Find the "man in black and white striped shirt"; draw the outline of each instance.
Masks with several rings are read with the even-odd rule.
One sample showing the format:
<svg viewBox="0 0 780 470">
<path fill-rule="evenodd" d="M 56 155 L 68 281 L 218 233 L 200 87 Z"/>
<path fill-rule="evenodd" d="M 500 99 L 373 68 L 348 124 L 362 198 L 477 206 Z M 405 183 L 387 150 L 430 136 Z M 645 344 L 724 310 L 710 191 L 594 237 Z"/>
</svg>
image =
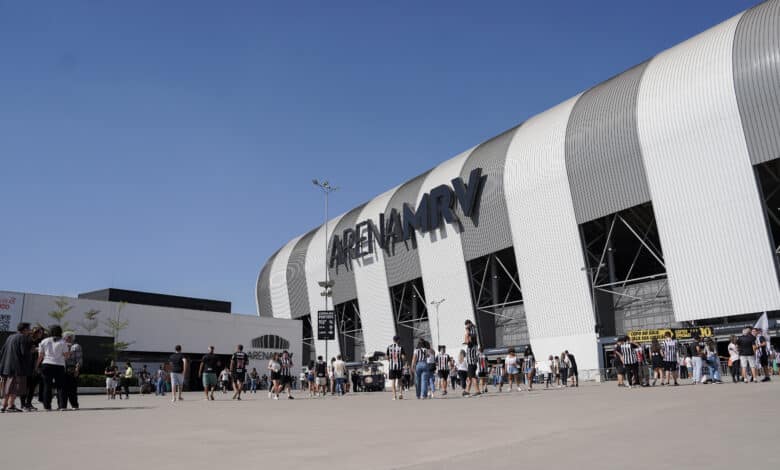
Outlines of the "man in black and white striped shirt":
<svg viewBox="0 0 780 470">
<path fill-rule="evenodd" d="M 436 357 L 436 363 L 442 396 L 447 396 L 448 379 L 452 360 L 450 355 L 446 353 L 446 346 L 440 344 L 439 349 L 439 353 Z"/>
<path fill-rule="evenodd" d="M 633 385 L 638 385 L 638 358 L 636 354 L 636 349 L 638 346 L 630 341 L 628 337 L 624 337 L 616 349 L 616 353 L 624 366 L 627 380 L 627 386 L 629 389 Z"/>
<path fill-rule="evenodd" d="M 679 385 L 678 382 L 678 377 L 677 352 L 678 344 L 676 340 L 672 338 L 672 333 L 668 331 L 664 335 L 665 338 L 663 342 L 661 351 L 663 359 L 663 368 L 665 372 L 665 384 L 663 379 L 662 381 L 662 385 L 670 385 L 671 378 L 673 377 L 675 386 Z"/>
<path fill-rule="evenodd" d="M 403 392 L 401 391 L 400 395 L 397 393 L 399 380 L 402 378 L 405 358 L 405 355 L 402 347 L 399 343 L 401 338 L 397 335 L 393 337 L 393 343 L 387 347 L 388 373 L 388 378 L 392 384 L 393 400 L 399 399 L 403 399 Z"/>
<path fill-rule="evenodd" d="M 477 372 L 478 357 L 477 346 L 477 334 L 475 325 L 469 320 L 465 320 L 464 344 L 466 347 L 467 375 L 468 379 L 466 388 L 463 392 L 462 396 L 469 396 L 473 385 L 477 396 L 479 393 L 479 386 Z"/>
</svg>

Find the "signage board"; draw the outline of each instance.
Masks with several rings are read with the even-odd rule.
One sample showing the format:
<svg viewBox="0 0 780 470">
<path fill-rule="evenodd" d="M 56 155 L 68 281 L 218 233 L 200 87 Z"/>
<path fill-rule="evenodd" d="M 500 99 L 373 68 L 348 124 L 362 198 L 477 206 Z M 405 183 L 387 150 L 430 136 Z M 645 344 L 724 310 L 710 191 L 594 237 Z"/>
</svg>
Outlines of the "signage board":
<svg viewBox="0 0 780 470">
<path fill-rule="evenodd" d="M 706 337 L 713 336 L 713 331 L 711 327 L 698 327 L 696 328 L 680 328 L 633 330 L 627 332 L 627 335 L 630 341 L 637 343 L 648 343 L 655 339 L 662 341 L 666 332 L 671 332 L 674 339 L 683 340 L 691 339 L 696 331 L 702 338 Z"/>
<path fill-rule="evenodd" d="M 16 331 L 17 325 L 21 320 L 24 294 L 0 291 L 0 331 Z"/>
<path fill-rule="evenodd" d="M 327 311 L 318 311 L 318 322 L 317 339 L 322 341 L 331 340 L 335 340 L 335 312 L 331 310 Z"/>
</svg>

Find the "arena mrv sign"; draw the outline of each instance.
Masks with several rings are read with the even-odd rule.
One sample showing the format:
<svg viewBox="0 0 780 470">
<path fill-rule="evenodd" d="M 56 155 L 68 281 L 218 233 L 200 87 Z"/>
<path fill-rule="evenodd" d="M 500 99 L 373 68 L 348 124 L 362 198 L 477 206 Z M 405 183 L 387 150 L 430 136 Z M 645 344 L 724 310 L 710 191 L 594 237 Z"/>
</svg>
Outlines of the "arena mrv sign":
<svg viewBox="0 0 780 470">
<path fill-rule="evenodd" d="M 375 243 L 386 252 L 393 244 L 413 238 L 415 230 L 426 232 L 437 229 L 443 220 L 449 224 L 459 224 L 459 219 L 455 212 L 456 202 L 465 217 L 473 218 L 477 211 L 482 188 L 488 176 L 482 176 L 482 168 L 477 168 L 471 171 L 467 183 L 460 177 L 451 180 L 451 186 L 444 184 L 436 187 L 424 194 L 416 208 L 404 204 L 400 212 L 393 207 L 388 214 L 384 213 L 378 215 L 378 222 L 370 219 L 362 221 L 332 237 L 329 259 L 330 269 L 340 265 L 347 265 L 348 261 L 373 253 Z"/>
</svg>

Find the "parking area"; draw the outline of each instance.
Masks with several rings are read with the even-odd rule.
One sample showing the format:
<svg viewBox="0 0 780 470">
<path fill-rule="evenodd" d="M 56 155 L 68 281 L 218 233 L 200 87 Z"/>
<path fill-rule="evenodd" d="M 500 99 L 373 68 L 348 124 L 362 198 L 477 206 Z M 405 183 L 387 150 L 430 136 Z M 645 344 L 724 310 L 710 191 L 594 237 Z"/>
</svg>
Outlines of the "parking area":
<svg viewBox="0 0 780 470">
<path fill-rule="evenodd" d="M 229 395 L 219 395 L 214 403 L 203 401 L 201 394 L 187 393 L 183 402 L 172 404 L 169 397 L 131 396 L 130 400 L 108 400 L 100 396 L 83 396 L 80 411 L 0 415 L 0 442 L 4 468 L 49 469 L 63 465 L 78 469 L 130 468 L 183 469 L 245 468 L 250 467 L 300 468 L 315 464 L 319 468 L 420 468 L 472 469 L 541 466 L 553 468 L 576 465 L 611 467 L 624 464 L 658 468 L 729 468 L 746 463 L 780 465 L 777 449 L 779 381 L 766 384 L 722 384 L 625 390 L 610 384 L 587 384 L 575 389 L 507 393 L 468 398 L 451 395 L 447 399 L 392 401 L 390 393 L 372 393 L 312 399 L 299 392 L 294 400 L 269 400 L 263 392 L 238 402 L 229 400 Z"/>
</svg>

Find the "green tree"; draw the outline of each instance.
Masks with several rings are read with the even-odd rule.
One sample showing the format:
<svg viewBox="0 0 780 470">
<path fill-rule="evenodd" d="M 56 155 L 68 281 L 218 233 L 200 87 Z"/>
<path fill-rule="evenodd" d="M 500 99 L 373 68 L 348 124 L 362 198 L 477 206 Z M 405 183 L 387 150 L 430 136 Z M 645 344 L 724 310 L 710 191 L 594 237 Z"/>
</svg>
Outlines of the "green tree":
<svg viewBox="0 0 780 470">
<path fill-rule="evenodd" d="M 63 297 L 59 297 L 55 302 L 57 309 L 50 311 L 48 314 L 49 317 L 55 320 L 56 324 L 60 325 L 64 330 L 69 330 L 69 323 L 65 319 L 67 315 L 73 308 L 69 303 L 67 299 Z"/>
<path fill-rule="evenodd" d="M 115 318 L 108 317 L 104 322 L 105 328 L 104 332 L 113 338 L 113 345 L 111 355 L 111 357 L 114 361 L 118 359 L 120 353 L 128 349 L 134 342 L 121 341 L 120 336 L 121 332 L 129 326 L 129 320 L 122 320 L 121 315 L 122 311 L 126 304 L 126 302 L 120 302 L 118 306 Z"/>
<path fill-rule="evenodd" d="M 87 332 L 87 335 L 92 335 L 93 331 L 97 329 L 99 325 L 99 321 L 96 316 L 100 313 L 100 310 L 95 309 L 91 309 L 83 313 L 84 320 L 78 324 Z"/>
</svg>

